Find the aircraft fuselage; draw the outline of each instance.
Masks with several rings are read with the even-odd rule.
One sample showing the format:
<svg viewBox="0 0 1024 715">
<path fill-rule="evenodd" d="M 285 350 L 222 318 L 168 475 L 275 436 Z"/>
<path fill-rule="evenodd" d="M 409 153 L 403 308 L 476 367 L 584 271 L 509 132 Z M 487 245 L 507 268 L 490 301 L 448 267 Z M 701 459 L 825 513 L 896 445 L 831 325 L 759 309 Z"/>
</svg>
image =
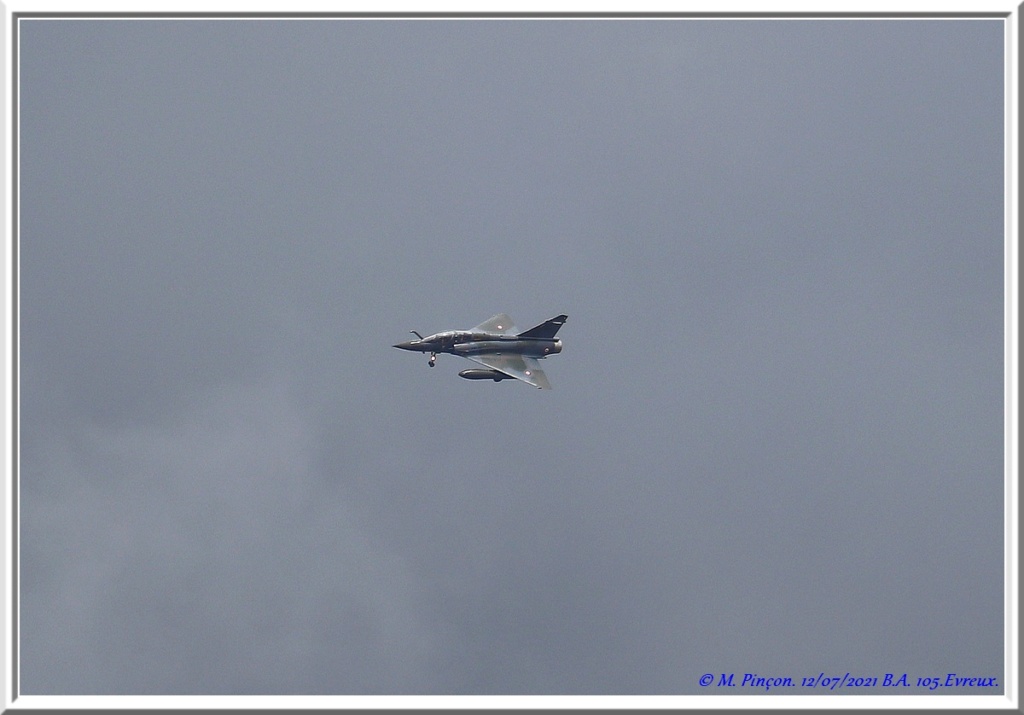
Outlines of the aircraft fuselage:
<svg viewBox="0 0 1024 715">
<path fill-rule="evenodd" d="M 393 346 L 401 349 L 428 353 L 447 353 L 456 355 L 499 354 L 510 353 L 542 358 L 562 351 L 562 340 L 555 338 L 528 338 L 512 335 L 477 333 L 469 331 L 446 331 L 420 339 L 400 343 Z"/>
</svg>

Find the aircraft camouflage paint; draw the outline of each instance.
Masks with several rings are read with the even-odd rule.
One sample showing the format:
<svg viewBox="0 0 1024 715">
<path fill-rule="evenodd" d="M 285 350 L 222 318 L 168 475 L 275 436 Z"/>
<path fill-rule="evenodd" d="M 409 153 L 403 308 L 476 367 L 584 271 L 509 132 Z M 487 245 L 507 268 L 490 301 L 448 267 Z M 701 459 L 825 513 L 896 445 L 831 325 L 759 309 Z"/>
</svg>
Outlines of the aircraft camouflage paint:
<svg viewBox="0 0 1024 715">
<path fill-rule="evenodd" d="M 488 369 L 469 369 L 459 372 L 459 376 L 468 379 L 492 379 L 496 382 L 506 379 L 515 378 L 542 389 L 550 389 L 550 385 L 537 360 L 561 352 L 562 342 L 554 336 L 567 319 L 567 315 L 560 315 L 520 334 L 507 314 L 499 314 L 469 330 L 463 331 L 455 330 L 436 333 L 425 338 L 415 331 L 411 331 L 418 339 L 397 344 L 393 347 L 406 350 L 430 353 L 429 366 L 434 367 L 437 353 L 448 353 L 466 358 L 482 365 Z"/>
</svg>

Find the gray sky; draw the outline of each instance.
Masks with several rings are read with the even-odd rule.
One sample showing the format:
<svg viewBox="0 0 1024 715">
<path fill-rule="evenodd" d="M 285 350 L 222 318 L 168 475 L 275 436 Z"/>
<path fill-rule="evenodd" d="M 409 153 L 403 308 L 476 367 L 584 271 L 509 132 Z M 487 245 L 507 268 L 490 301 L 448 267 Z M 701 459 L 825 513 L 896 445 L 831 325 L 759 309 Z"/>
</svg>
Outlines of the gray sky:
<svg viewBox="0 0 1024 715">
<path fill-rule="evenodd" d="M 20 21 L 21 683 L 24 694 L 698 693 L 701 674 L 732 672 L 799 678 L 816 675 L 1002 676 L 1003 23 L 999 21 Z M 545 364 L 553 391 L 458 379 L 467 362 L 445 355 L 431 371 L 423 357 L 392 349 L 408 332 L 470 327 L 505 311 L 524 329 L 564 311 L 564 352 Z"/>
</svg>

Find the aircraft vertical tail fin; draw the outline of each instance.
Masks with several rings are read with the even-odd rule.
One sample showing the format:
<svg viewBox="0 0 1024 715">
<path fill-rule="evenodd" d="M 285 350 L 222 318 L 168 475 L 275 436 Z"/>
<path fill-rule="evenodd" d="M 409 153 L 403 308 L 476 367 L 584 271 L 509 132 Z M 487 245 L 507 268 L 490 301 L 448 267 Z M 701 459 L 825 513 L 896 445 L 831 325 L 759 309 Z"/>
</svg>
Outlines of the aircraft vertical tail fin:
<svg viewBox="0 0 1024 715">
<path fill-rule="evenodd" d="M 545 338 L 547 339 L 554 338 L 558 331 L 567 319 L 567 315 L 563 314 L 555 317 L 518 335 L 521 338 Z"/>
</svg>

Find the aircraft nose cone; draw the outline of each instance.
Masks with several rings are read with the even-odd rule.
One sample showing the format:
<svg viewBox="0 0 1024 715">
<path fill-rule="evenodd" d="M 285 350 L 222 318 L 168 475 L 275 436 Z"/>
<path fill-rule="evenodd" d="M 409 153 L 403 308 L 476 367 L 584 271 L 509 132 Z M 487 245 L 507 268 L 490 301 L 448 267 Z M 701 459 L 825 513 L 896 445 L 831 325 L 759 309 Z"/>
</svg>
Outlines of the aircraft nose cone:
<svg viewBox="0 0 1024 715">
<path fill-rule="evenodd" d="M 406 341 L 393 345 L 393 347 L 405 350 L 415 351 L 419 349 L 418 346 L 419 341 Z"/>
</svg>

